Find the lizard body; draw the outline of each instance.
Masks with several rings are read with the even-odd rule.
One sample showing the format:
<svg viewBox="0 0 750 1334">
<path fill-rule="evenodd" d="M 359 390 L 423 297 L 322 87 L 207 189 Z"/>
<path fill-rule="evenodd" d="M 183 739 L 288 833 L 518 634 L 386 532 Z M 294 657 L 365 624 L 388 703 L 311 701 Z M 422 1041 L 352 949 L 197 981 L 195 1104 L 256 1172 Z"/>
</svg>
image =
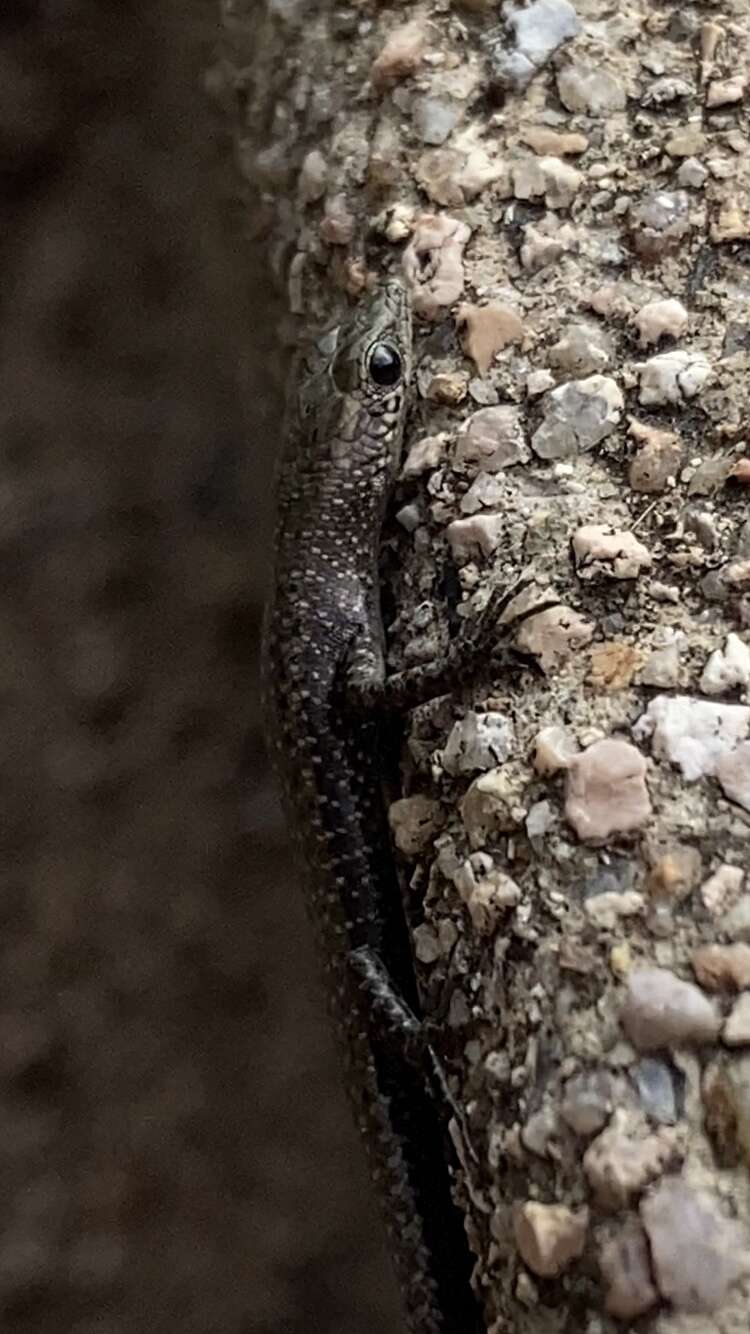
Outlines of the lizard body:
<svg viewBox="0 0 750 1334">
<path fill-rule="evenodd" d="M 377 700 L 386 679 L 377 554 L 387 505 L 399 468 L 411 362 L 411 321 L 407 297 L 401 284 L 390 281 L 344 324 L 321 339 L 298 385 L 279 476 L 274 584 L 264 631 L 264 668 L 272 744 L 289 815 L 307 864 L 311 910 L 319 935 L 328 990 L 345 1057 L 347 1081 L 383 1205 L 408 1325 L 413 1334 L 468 1334 L 477 1321 L 469 1280 L 471 1262 L 461 1216 L 452 1201 L 442 1125 L 423 1070 L 406 1058 L 406 1037 L 419 1037 L 418 1000 L 407 921 L 395 870 L 377 764 L 378 712 L 362 702 Z M 403 1046 L 392 1035 L 402 1018 Z"/>
</svg>

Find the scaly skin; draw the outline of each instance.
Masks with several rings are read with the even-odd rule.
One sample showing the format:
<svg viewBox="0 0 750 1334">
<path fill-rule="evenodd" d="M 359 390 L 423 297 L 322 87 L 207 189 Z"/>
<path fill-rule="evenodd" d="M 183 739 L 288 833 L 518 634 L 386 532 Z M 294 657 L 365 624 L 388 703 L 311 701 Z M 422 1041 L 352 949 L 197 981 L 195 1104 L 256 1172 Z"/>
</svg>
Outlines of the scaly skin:
<svg viewBox="0 0 750 1334">
<path fill-rule="evenodd" d="M 393 860 L 377 766 L 378 712 L 374 707 L 384 686 L 383 634 L 378 583 L 378 551 L 386 506 L 399 469 L 411 358 L 411 321 L 405 289 L 391 281 L 337 330 L 321 339 L 299 382 L 280 473 L 274 584 L 265 624 L 264 659 L 270 735 L 289 815 L 307 864 L 311 911 L 318 930 L 331 1004 L 345 1054 L 347 1081 L 382 1201 L 411 1334 L 467 1334 L 476 1327 L 476 1310 L 469 1282 L 471 1262 L 461 1218 L 452 1201 L 443 1130 L 423 1069 L 406 1058 L 410 1043 L 419 1038 L 418 1003 L 408 930 Z M 384 345 L 401 360 L 401 374 L 392 385 L 377 384 L 371 358 L 375 345 Z"/>
</svg>

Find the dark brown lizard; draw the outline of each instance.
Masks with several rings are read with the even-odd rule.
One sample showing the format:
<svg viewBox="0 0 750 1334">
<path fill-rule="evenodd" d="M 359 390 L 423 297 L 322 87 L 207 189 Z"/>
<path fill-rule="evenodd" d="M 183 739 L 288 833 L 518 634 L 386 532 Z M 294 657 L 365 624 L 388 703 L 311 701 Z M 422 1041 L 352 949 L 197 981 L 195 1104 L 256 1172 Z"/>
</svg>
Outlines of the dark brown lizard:
<svg viewBox="0 0 750 1334">
<path fill-rule="evenodd" d="M 393 858 L 376 760 L 381 705 L 411 703 L 407 678 L 386 680 L 377 558 L 386 508 L 399 468 L 411 365 L 411 320 L 406 292 L 399 282 L 389 282 L 337 329 L 319 339 L 298 380 L 279 478 L 274 584 L 265 622 L 264 659 L 270 736 L 290 818 L 306 859 L 312 912 L 320 939 L 328 988 L 346 1059 L 346 1077 L 383 1205 L 408 1325 L 413 1334 L 468 1334 L 479 1326 L 470 1284 L 471 1258 L 460 1213 L 452 1200 L 442 1114 L 429 1085 L 408 927 Z M 418 696 L 436 694 L 445 672 L 418 683 Z"/>
</svg>

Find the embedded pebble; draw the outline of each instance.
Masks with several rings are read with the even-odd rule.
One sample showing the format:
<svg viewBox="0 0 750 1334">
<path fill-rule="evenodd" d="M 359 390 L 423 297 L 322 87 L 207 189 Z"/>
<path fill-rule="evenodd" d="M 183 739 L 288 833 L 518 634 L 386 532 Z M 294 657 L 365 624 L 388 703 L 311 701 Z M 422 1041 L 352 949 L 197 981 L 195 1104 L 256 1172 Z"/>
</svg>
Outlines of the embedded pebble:
<svg viewBox="0 0 750 1334">
<path fill-rule="evenodd" d="M 662 106 L 678 99 L 688 97 L 693 91 L 692 85 L 682 78 L 667 76 L 655 80 L 647 89 L 640 99 L 643 106 Z"/>
<path fill-rule="evenodd" d="M 503 504 L 506 497 L 505 485 L 497 475 L 484 472 L 479 472 L 469 488 L 459 502 L 459 508 L 463 514 L 472 515 L 483 509 L 491 509 Z"/>
<path fill-rule="evenodd" d="M 374 230 L 385 237 L 392 244 L 397 244 L 406 239 L 413 231 L 416 212 L 411 206 L 401 203 L 397 203 L 388 207 L 380 214 L 373 218 L 371 224 Z"/>
<path fill-rule="evenodd" d="M 726 796 L 747 811 L 750 811 L 750 743 L 744 740 L 735 750 L 721 754 L 716 765 L 716 776 Z"/>
<path fill-rule="evenodd" d="M 555 383 L 554 378 L 550 371 L 546 369 L 531 372 L 526 379 L 526 390 L 529 397 L 533 398 L 537 397 L 551 388 L 553 388 Z"/>
<path fill-rule="evenodd" d="M 459 123 L 463 115 L 463 108 L 456 103 L 444 99 L 427 96 L 418 100 L 414 109 L 414 124 L 416 133 L 423 143 L 435 146 L 443 145 L 451 133 Z"/>
<path fill-rule="evenodd" d="M 561 101 L 568 111 L 586 113 L 593 116 L 602 116 L 624 109 L 626 104 L 626 92 L 621 82 L 616 76 L 599 67 L 575 63 L 562 67 L 557 77 L 557 89 Z"/>
<path fill-rule="evenodd" d="M 526 832 L 530 840 L 542 839 L 556 823 L 556 811 L 549 801 L 540 801 L 533 804 L 530 808 L 525 822 Z"/>
<path fill-rule="evenodd" d="M 436 203 L 450 207 L 460 207 L 477 196 L 489 185 L 496 185 L 496 193 L 502 194 L 507 193 L 502 183 L 508 172 L 504 162 L 492 158 L 484 148 L 478 145 L 467 148 L 458 147 L 458 137 L 452 147 L 427 150 L 419 158 L 415 167 L 415 177 L 430 199 Z"/>
<path fill-rule="evenodd" d="M 548 265 L 556 263 L 567 253 L 577 249 L 580 242 L 579 232 L 568 223 L 561 225 L 557 219 L 553 216 L 535 224 L 530 222 L 523 227 L 523 241 L 520 252 L 521 264 L 525 270 L 534 273 Z"/>
<path fill-rule="evenodd" d="M 390 243 L 396 244 L 406 239 L 412 232 L 414 227 L 416 212 L 410 205 L 398 202 L 394 204 L 387 209 L 373 221 L 373 226 L 382 233 Z"/>
<path fill-rule="evenodd" d="M 397 521 L 407 533 L 414 533 L 419 528 L 422 517 L 419 505 L 415 503 L 411 503 L 401 507 L 396 513 L 395 517 Z"/>
<path fill-rule="evenodd" d="M 565 1083 L 560 1109 L 561 1116 L 578 1136 L 587 1137 L 600 1131 L 605 1125 L 615 1105 L 615 1086 L 612 1074 L 605 1070 L 591 1070 L 573 1077 Z"/>
<path fill-rule="evenodd" d="M 641 1109 L 650 1119 L 666 1125 L 674 1124 L 678 1118 L 677 1091 L 675 1084 L 678 1072 L 668 1065 L 664 1060 L 650 1057 L 643 1057 L 631 1070 L 631 1077 L 638 1096 Z"/>
<path fill-rule="evenodd" d="M 525 1148 L 539 1156 L 544 1156 L 548 1153 L 550 1145 L 557 1133 L 559 1127 L 556 1113 L 553 1107 L 547 1105 L 531 1115 L 525 1123 L 521 1132 L 521 1142 Z"/>
<path fill-rule="evenodd" d="M 342 246 L 348 246 L 353 239 L 355 227 L 355 219 L 349 210 L 346 195 L 340 194 L 329 199 L 326 204 L 325 212 L 320 224 L 319 230 L 321 239 L 331 245 Z"/>
<path fill-rule="evenodd" d="M 457 438 L 454 454 L 456 465 L 475 465 L 487 473 L 496 473 L 507 467 L 529 459 L 529 451 L 524 437 L 522 413 L 515 405 L 504 404 L 481 409 L 471 415 Z"/>
<path fill-rule="evenodd" d="M 367 289 L 368 281 L 368 270 L 363 260 L 359 257 L 350 255 L 345 258 L 343 269 L 346 293 L 351 297 L 359 299 Z"/>
<path fill-rule="evenodd" d="M 688 486 L 688 495 L 708 495 L 724 485 L 731 473 L 732 461 L 729 456 L 720 454 L 703 460 L 691 477 Z"/>
<path fill-rule="evenodd" d="M 709 551 L 713 551 L 718 544 L 719 536 L 715 515 L 707 510 L 687 509 L 684 515 L 685 526 L 687 531 L 694 534 L 702 546 Z"/>
<path fill-rule="evenodd" d="M 723 1215 L 718 1200 L 707 1192 L 695 1189 L 679 1177 L 668 1177 L 657 1184 L 642 1201 L 640 1207 L 641 1219 L 649 1240 L 654 1271 L 659 1292 L 680 1312 L 709 1313 L 723 1306 L 732 1285 L 747 1269 L 747 1239 L 741 1226 Z"/>
<path fill-rule="evenodd" d="M 426 850 L 445 822 L 445 814 L 439 802 L 423 794 L 398 799 L 390 804 L 388 816 L 395 844 L 403 854 L 409 857 L 415 857 Z"/>
<path fill-rule="evenodd" d="M 707 1131 L 719 1166 L 750 1166 L 750 1057 L 746 1054 L 738 1054 L 729 1059 L 714 1060 L 707 1067 L 702 1078 L 701 1097 Z"/>
<path fill-rule="evenodd" d="M 442 952 L 437 934 L 429 924 L 423 923 L 413 929 L 412 933 L 416 958 L 422 963 L 429 965 L 435 962 L 442 956 Z"/>
<path fill-rule="evenodd" d="M 401 477 L 405 479 L 415 478 L 438 467 L 445 458 L 447 446 L 447 437 L 443 434 L 428 436 L 416 441 L 410 448 L 402 468 Z"/>
<path fill-rule="evenodd" d="M 571 326 L 559 341 L 549 350 L 550 363 L 568 374 L 583 377 L 599 372 L 609 364 L 612 358 L 612 348 L 610 340 L 602 330 L 595 326 L 582 324 Z"/>
<path fill-rule="evenodd" d="M 589 671 L 586 679 L 595 689 L 613 691 L 623 689 L 629 685 L 634 675 L 640 659 L 639 651 L 632 645 L 617 640 L 597 645 L 591 650 Z"/>
<path fill-rule="evenodd" d="M 677 181 L 680 186 L 695 189 L 701 189 L 705 183 L 709 175 L 707 168 L 695 157 L 688 157 L 681 162 L 677 175 Z"/>
<path fill-rule="evenodd" d="M 640 671 L 639 678 L 643 684 L 661 688 L 672 688 L 678 685 L 680 674 L 680 662 L 679 647 L 677 642 L 673 641 L 662 648 L 653 650 L 650 654 Z"/>
<path fill-rule="evenodd" d="M 305 156 L 300 171 L 298 186 L 300 199 L 305 204 L 315 202 L 322 198 L 326 192 L 328 181 L 328 164 L 323 154 L 319 150 L 313 149 Z"/>
<path fill-rule="evenodd" d="M 706 97 L 706 105 L 711 108 L 723 105 L 735 103 L 742 100 L 746 90 L 747 82 L 743 76 L 736 76 L 728 79 L 712 82 L 708 87 Z"/>
<path fill-rule="evenodd" d="M 727 911 L 736 901 L 740 893 L 745 873 L 741 867 L 723 863 L 705 882 L 701 887 L 700 894 L 705 907 L 714 916 Z"/>
<path fill-rule="evenodd" d="M 594 626 L 572 608 L 561 605 L 529 617 L 520 626 L 516 638 L 518 648 L 536 657 L 545 673 L 553 670 L 590 643 L 594 632 Z"/>
<path fill-rule="evenodd" d="M 457 926 L 453 920 L 449 918 L 441 921 L 438 926 L 438 936 L 443 955 L 449 955 L 454 948 L 459 938 L 459 931 Z"/>
<path fill-rule="evenodd" d="M 745 894 L 732 906 L 721 923 L 722 930 L 732 940 L 741 940 L 750 942 L 750 894 Z"/>
<path fill-rule="evenodd" d="M 531 5 L 517 7 L 507 3 L 502 8 L 503 17 L 512 34 L 513 47 L 509 50 L 504 33 L 490 43 L 490 68 L 492 81 L 502 88 L 524 89 L 562 43 L 576 35 L 581 28 L 575 9 L 567 0 L 532 0 Z"/>
<path fill-rule="evenodd" d="M 481 307 L 463 303 L 456 313 L 456 321 L 459 326 L 463 326 L 462 345 L 465 352 L 475 363 L 480 374 L 485 374 L 491 366 L 497 353 L 507 346 L 522 341 L 524 330 L 523 322 L 516 312 L 498 303 L 492 303 Z"/>
<path fill-rule="evenodd" d="M 469 394 L 473 401 L 479 406 L 493 406 L 499 404 L 499 394 L 494 385 L 480 377 L 474 376 L 469 383 Z"/>
<path fill-rule="evenodd" d="M 680 589 L 677 584 L 667 584 L 657 579 L 652 579 L 649 583 L 648 588 L 648 592 L 650 596 L 655 602 L 671 604 L 675 606 L 679 605 L 680 601 Z"/>
<path fill-rule="evenodd" d="M 750 650 L 743 640 L 735 633 L 729 633 L 724 648 L 715 650 L 709 657 L 700 679 L 700 689 L 705 694 L 714 695 L 724 693 L 739 686 L 747 686 L 750 681 Z"/>
<path fill-rule="evenodd" d="M 619 424 L 624 403 L 622 392 L 612 378 L 600 375 L 593 375 L 584 379 L 571 381 L 559 386 L 548 394 L 545 401 L 545 418 L 533 436 L 531 443 L 536 454 L 543 459 L 565 458 L 590 449 L 608 436 Z"/>
<path fill-rule="evenodd" d="M 442 757 L 443 768 L 450 774 L 455 775 L 488 769 L 503 763 L 511 755 L 515 742 L 514 728 L 510 719 L 502 714 L 493 712 L 481 713 L 469 710 L 463 719 L 455 723 L 449 735 Z"/>
<path fill-rule="evenodd" d="M 591 950 L 580 945 L 576 940 L 563 937 L 560 944 L 559 960 L 561 969 L 565 972 L 569 972 L 582 976 L 590 975 L 596 966 L 596 960 Z"/>
<path fill-rule="evenodd" d="M 750 459 L 745 457 L 737 459 L 732 468 L 731 476 L 744 485 L 750 484 Z"/>
<path fill-rule="evenodd" d="M 613 931 L 620 919 L 641 914 L 645 906 L 644 895 L 634 889 L 622 892 L 602 892 L 587 899 L 584 904 L 584 913 L 595 928 Z"/>
<path fill-rule="evenodd" d="M 475 930 L 481 934 L 491 934 L 496 928 L 501 916 L 517 906 L 521 899 L 521 890 L 514 880 L 500 869 L 494 868 L 488 874 L 475 881 L 468 892 L 462 895 Z"/>
<path fill-rule="evenodd" d="M 740 942 L 729 944 L 705 944 L 694 950 L 691 957 L 692 965 L 698 982 L 707 990 L 714 992 L 739 991 L 750 986 L 750 945 Z"/>
<path fill-rule="evenodd" d="M 683 190 L 672 192 L 659 189 L 647 195 L 630 208 L 629 221 L 635 249 L 646 262 L 654 262 L 675 250 L 682 242 L 689 229 L 689 199 Z"/>
<path fill-rule="evenodd" d="M 579 528 L 574 534 L 572 542 L 578 574 L 583 577 L 592 577 L 597 571 L 591 566 L 598 566 L 600 571 L 615 579 L 636 579 L 643 568 L 649 568 L 652 562 L 651 554 L 632 532 L 625 530 L 615 530 L 607 525 L 591 524 Z"/>
<path fill-rule="evenodd" d="M 717 243 L 745 239 L 750 235 L 750 218 L 745 210 L 736 198 L 731 198 L 722 205 L 717 216 L 711 224 L 710 229 L 711 239 Z M 709 167 L 713 167 L 715 172 L 715 164 L 709 163 Z"/>
<path fill-rule="evenodd" d="M 498 834 L 517 828 L 525 814 L 520 799 L 524 784 L 521 776 L 515 773 L 510 765 L 506 765 L 488 771 L 482 774 L 472 782 L 460 804 L 460 813 L 471 847 L 477 850 Z"/>
<path fill-rule="evenodd" d="M 680 901 L 686 898 L 696 886 L 700 877 L 702 866 L 701 856 L 697 848 L 684 844 L 673 844 L 665 846 L 659 845 L 649 849 L 650 868 L 647 883 L 649 893 L 654 899 L 663 898 Z"/>
<path fill-rule="evenodd" d="M 461 565 L 472 559 L 479 553 L 485 556 L 491 555 L 501 543 L 507 527 L 507 520 L 505 516 L 496 514 L 477 514 L 466 518 L 454 520 L 447 526 L 446 533 L 453 557 Z"/>
<path fill-rule="evenodd" d="M 451 841 L 451 856 L 446 856 L 444 851 L 440 859 L 440 866 L 443 873 L 451 880 L 463 899 L 467 899 L 481 879 L 491 873 L 494 868 L 493 858 L 489 854 L 482 852 L 475 852 L 463 861 L 453 865 L 453 859 L 455 848 Z"/>
<path fill-rule="evenodd" d="M 716 774 L 720 760 L 724 757 L 728 760 L 739 742 L 744 742 L 750 726 L 750 708 L 738 705 L 720 704 L 687 696 L 660 696 L 653 699 L 633 729 L 634 738 L 639 741 L 651 737 L 653 754 L 679 766 L 685 779 L 689 781 Z M 732 784 L 731 765 L 727 777 Z M 750 752 L 746 758 L 750 767 Z"/>
<path fill-rule="evenodd" d="M 587 876 L 583 885 L 584 898 L 613 894 L 620 894 L 631 890 L 635 882 L 636 865 L 633 859 L 620 856 L 613 857 L 607 854 L 600 865 Z"/>
<path fill-rule="evenodd" d="M 651 301 L 639 309 L 632 319 L 639 332 L 641 346 L 646 346 L 658 342 L 663 336 L 680 337 L 687 328 L 689 320 L 688 312 L 680 301 L 673 299 Z"/>
<path fill-rule="evenodd" d="M 540 775 L 551 774 L 566 768 L 571 760 L 579 753 L 579 747 L 574 737 L 564 727 L 552 725 L 542 729 L 534 739 L 535 751 L 533 763 L 535 769 Z"/>
<path fill-rule="evenodd" d="M 519 138 L 539 156 L 547 156 L 562 157 L 568 155 L 578 155 L 585 152 L 589 144 L 587 137 L 579 133 L 561 132 L 542 125 L 534 125 L 520 128 Z"/>
<path fill-rule="evenodd" d="M 650 1265 L 650 1258 L 645 1234 L 641 1226 L 633 1219 L 627 1219 L 618 1229 L 604 1235 L 599 1247 L 598 1261 L 603 1281 L 606 1287 L 605 1306 L 607 1313 L 620 1320 L 631 1321 L 641 1316 L 658 1302 L 659 1295 L 654 1285 Z"/>
<path fill-rule="evenodd" d="M 621 1014 L 621 1023 L 628 1037 L 640 1051 L 653 1051 L 665 1046 L 698 1045 L 714 1041 L 718 1033 L 721 1020 L 714 1003 L 695 984 L 684 981 L 665 968 L 649 967 L 634 970 L 628 975 L 626 999 Z"/>
<path fill-rule="evenodd" d="M 730 1047 L 742 1046 L 750 1044 L 750 993 L 746 993 L 739 997 L 725 1022 L 722 1034 L 723 1041 Z"/>
<path fill-rule="evenodd" d="M 545 1204 L 530 1200 L 525 1203 L 515 1205 L 513 1213 L 513 1227 L 517 1246 L 522 1259 L 532 1272 L 542 1277 L 552 1278 L 560 1274 L 583 1253 L 588 1225 L 588 1211 L 585 1207 L 575 1212 L 563 1205 Z"/>
<path fill-rule="evenodd" d="M 514 197 L 520 200 L 531 200 L 542 198 L 549 209 L 569 209 L 584 179 L 581 173 L 575 168 L 556 157 L 543 157 L 523 160 L 513 165 L 511 169 Z"/>
<path fill-rule="evenodd" d="M 467 200 L 473 199 L 489 185 L 494 187 L 493 193 L 499 197 L 509 197 L 511 191 L 509 169 L 504 161 L 491 157 L 484 142 L 474 140 L 471 130 L 465 135 L 457 136 L 456 143 L 461 145 L 461 151 L 464 155 L 465 161 L 454 177 L 458 186 Z"/>
<path fill-rule="evenodd" d="M 651 1132 L 643 1115 L 617 1108 L 609 1124 L 589 1146 L 583 1158 L 583 1168 L 598 1206 L 608 1210 L 617 1210 L 625 1207 L 669 1166 L 674 1166 L 679 1159 L 684 1136 L 680 1129 L 665 1126 Z"/>
<path fill-rule="evenodd" d="M 454 406 L 463 401 L 466 397 L 468 389 L 468 374 L 462 370 L 439 372 L 431 377 L 424 388 L 424 397 L 429 400 Z"/>
<path fill-rule="evenodd" d="M 580 839 L 603 839 L 617 832 L 625 832 L 641 827 L 651 816 L 651 804 L 645 781 L 646 761 L 637 748 L 625 741 L 608 738 L 596 742 L 570 761 L 568 766 L 565 814 Z"/>
<path fill-rule="evenodd" d="M 712 370 L 710 363 L 703 353 L 677 349 L 658 354 L 639 367 L 640 382 L 639 401 L 644 406 L 664 404 L 680 404 L 697 396 L 711 378 Z"/>
<path fill-rule="evenodd" d="M 527 157 L 513 164 L 511 176 L 514 198 L 521 200 L 533 200 L 544 196 L 546 186 L 544 177 L 539 160 L 531 157 Z"/>
<path fill-rule="evenodd" d="M 620 284 L 605 284 L 594 291 L 587 302 L 593 310 L 602 317 L 624 319 L 630 318 L 633 312 L 633 306 L 627 295 Z"/>
<path fill-rule="evenodd" d="M 701 153 L 707 146 L 708 141 L 699 123 L 693 122 L 677 129 L 668 139 L 665 146 L 668 154 L 674 158 L 685 158 Z"/>
<path fill-rule="evenodd" d="M 628 433 L 643 445 L 629 465 L 629 481 L 632 488 L 645 493 L 662 492 L 678 474 L 683 452 L 682 443 L 675 433 L 658 429 L 631 418 Z"/>
<path fill-rule="evenodd" d="M 382 89 L 389 83 L 403 79 L 414 73 L 420 66 L 427 43 L 428 29 L 423 17 L 416 17 L 394 28 L 388 36 L 382 49 L 371 66 L 371 77 L 375 87 Z"/>
<path fill-rule="evenodd" d="M 745 559 L 732 562 L 725 567 L 722 572 L 723 579 L 728 586 L 734 588 L 744 588 L 750 585 L 750 560 Z"/>
<path fill-rule="evenodd" d="M 421 214 L 415 222 L 413 235 L 403 255 L 403 268 L 412 293 L 412 301 L 415 313 L 428 320 L 439 320 L 462 295 L 464 286 L 463 251 L 471 235 L 471 229 L 463 222 L 445 215 Z"/>
<path fill-rule="evenodd" d="M 368 160 L 368 179 L 370 184 L 383 189 L 388 189 L 397 183 L 401 174 L 401 139 L 395 128 L 384 119 L 378 126 L 374 134 Z"/>
</svg>

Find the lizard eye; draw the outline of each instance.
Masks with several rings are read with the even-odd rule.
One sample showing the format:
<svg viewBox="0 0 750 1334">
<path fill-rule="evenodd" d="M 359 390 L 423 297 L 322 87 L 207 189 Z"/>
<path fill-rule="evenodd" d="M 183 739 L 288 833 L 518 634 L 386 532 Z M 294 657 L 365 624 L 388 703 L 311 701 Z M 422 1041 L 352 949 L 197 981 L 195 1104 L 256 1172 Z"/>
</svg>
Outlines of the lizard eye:
<svg viewBox="0 0 750 1334">
<path fill-rule="evenodd" d="M 370 376 L 376 385 L 383 387 L 391 387 L 399 382 L 402 372 L 402 361 L 398 352 L 390 345 L 380 341 L 374 345 L 370 352 L 368 366 Z"/>
</svg>

